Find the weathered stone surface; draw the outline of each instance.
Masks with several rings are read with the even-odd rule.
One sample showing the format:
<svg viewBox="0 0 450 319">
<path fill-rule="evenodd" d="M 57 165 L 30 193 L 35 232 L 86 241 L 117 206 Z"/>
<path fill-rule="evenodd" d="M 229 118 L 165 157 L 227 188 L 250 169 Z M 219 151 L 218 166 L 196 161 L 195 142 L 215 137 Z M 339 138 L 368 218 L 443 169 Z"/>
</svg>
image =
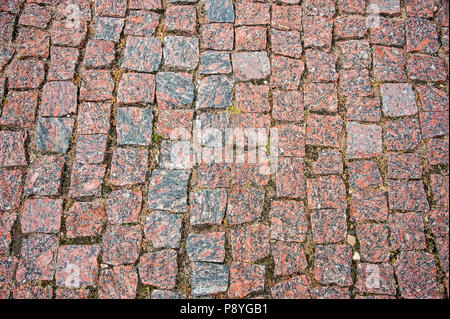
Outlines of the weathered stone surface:
<svg viewBox="0 0 450 319">
<path fill-rule="evenodd" d="M 22 194 L 23 190 L 23 181 L 24 173 L 21 169 L 8 170 L 4 169 L 0 169 L 0 183 L 2 186 L 0 189 L 0 210 L 5 211 L 15 209 L 19 207 Z"/>
<path fill-rule="evenodd" d="M 133 73 L 125 73 L 122 77 L 118 88 L 117 95 L 117 99 L 119 103 L 129 104 L 138 103 L 146 104 L 147 103 L 153 103 L 155 94 L 155 76 L 151 74 Z"/>
<path fill-rule="evenodd" d="M 72 135 L 74 124 L 74 120 L 70 118 L 39 118 L 37 122 L 37 131 L 36 144 L 38 149 L 42 151 L 58 153 L 66 153 L 69 147 L 69 143 Z"/>
<path fill-rule="evenodd" d="M 63 116 L 77 112 L 77 88 L 72 82 L 66 81 L 55 81 L 46 83 L 43 88 L 43 93 L 41 102 L 40 115 L 43 116 L 54 117 Z"/>
<path fill-rule="evenodd" d="M 19 283 L 23 283 L 36 280 L 52 280 L 55 273 L 55 265 L 58 246 L 58 238 L 54 235 L 37 233 L 25 238 L 22 242 L 20 253 L 20 259 L 16 273 L 16 279 Z"/>
<path fill-rule="evenodd" d="M 56 285 L 60 287 L 71 288 L 82 288 L 90 286 L 94 286 L 97 284 L 98 276 L 98 269 L 99 269 L 97 260 L 100 253 L 100 247 L 97 245 L 65 245 L 59 247 L 55 276 Z"/>
<path fill-rule="evenodd" d="M 181 237 L 181 230 L 182 224 L 180 216 L 173 214 L 161 211 L 154 211 L 153 213 L 149 214 L 146 218 L 144 226 L 144 231 L 145 237 L 151 241 L 154 248 L 178 248 L 180 243 Z"/>
<path fill-rule="evenodd" d="M 148 192 L 147 206 L 151 209 L 163 210 L 167 210 L 175 212 L 182 212 L 186 210 L 187 206 L 187 188 L 188 186 L 189 172 L 184 170 L 154 170 L 151 177 Z"/>
<path fill-rule="evenodd" d="M 381 126 L 376 125 L 372 124 L 360 124 L 356 122 L 347 122 L 347 149 L 346 151 L 347 157 L 352 159 L 359 158 L 368 158 L 376 156 L 382 154 L 382 130 Z"/>
<path fill-rule="evenodd" d="M 227 191 L 224 189 L 216 189 L 212 190 L 201 190 L 197 192 L 190 192 L 190 203 L 191 207 L 190 218 L 190 224 L 194 225 L 215 224 L 220 225 L 224 217 L 226 208 L 227 200 Z"/>
<path fill-rule="evenodd" d="M 270 73 L 270 62 L 266 52 L 238 52 L 232 54 L 233 69 L 235 77 L 238 81 L 244 81 L 262 79 L 266 78 Z"/>
<path fill-rule="evenodd" d="M 345 239 L 347 234 L 347 230 L 346 215 L 344 211 L 339 209 L 325 209 L 321 210 L 313 210 L 311 213 L 311 222 L 314 242 L 318 244 L 337 243 L 341 242 Z"/>
<path fill-rule="evenodd" d="M 25 141 L 27 136 L 26 132 L 21 131 L 17 132 L 11 131 L 0 131 L 0 167 L 22 166 L 27 164 L 25 156 Z"/>
<path fill-rule="evenodd" d="M 193 263 L 191 279 L 192 291 L 191 290 L 192 295 L 196 296 L 200 296 L 213 294 L 221 292 L 225 292 L 228 288 L 228 282 L 230 274 L 229 267 L 225 265 L 212 264 L 212 263 L 195 262 Z"/>
<path fill-rule="evenodd" d="M 196 68 L 198 64 L 199 60 L 199 44 L 198 39 L 193 37 L 173 36 L 166 36 L 164 42 L 164 64 L 169 67 L 175 67 L 188 70 L 192 70 Z"/>
<path fill-rule="evenodd" d="M 160 108 L 166 109 L 171 108 L 190 107 L 194 99 L 194 85 L 192 81 L 192 75 L 185 73 L 159 72 L 156 77 L 156 95 L 157 103 Z"/>
<path fill-rule="evenodd" d="M 207 51 L 201 52 L 199 70 L 200 74 L 227 74 L 232 72 L 232 70 L 230 54 L 225 52 Z"/>
<path fill-rule="evenodd" d="M 113 191 L 108 197 L 106 206 L 106 210 L 108 217 L 108 222 L 116 224 L 135 223 L 139 222 L 139 216 L 141 208 L 142 200 L 142 193 L 139 191 L 134 191 L 122 189 L 122 190 Z"/>
<path fill-rule="evenodd" d="M 233 263 L 230 268 L 230 286 L 228 290 L 228 296 L 231 298 L 242 298 L 250 294 L 263 291 L 264 287 L 265 271 L 265 267 L 261 265 L 255 265 L 239 263 Z"/>
<path fill-rule="evenodd" d="M 45 233 L 58 233 L 60 229 L 63 204 L 61 199 L 54 200 L 45 198 L 40 199 L 30 199 L 25 201 L 23 210 L 20 221 L 22 233 L 40 232 Z"/>
<path fill-rule="evenodd" d="M 440 295 L 436 280 L 436 268 L 433 256 L 424 252 L 401 252 L 394 266 L 395 268 L 400 290 L 403 297 L 408 299 L 419 298 L 439 298 Z"/>
<path fill-rule="evenodd" d="M 268 256 L 270 248 L 269 239 L 269 227 L 262 224 L 255 223 L 249 226 L 245 226 L 236 229 L 232 229 L 230 233 L 230 242 L 232 249 L 232 256 L 234 261 L 238 261 L 250 263 L 264 258 Z"/>
<path fill-rule="evenodd" d="M 225 232 L 213 232 L 211 233 L 193 234 L 189 234 L 187 239 L 187 243 L 186 250 L 189 257 L 191 261 L 214 262 L 223 262 L 225 258 Z"/>
<path fill-rule="evenodd" d="M 228 195 L 227 217 L 227 221 L 232 224 L 239 224 L 253 221 L 257 219 L 261 216 L 263 209 L 265 192 L 263 189 L 255 188 L 241 188 L 237 187 L 232 189 L 231 189 Z"/>
<path fill-rule="evenodd" d="M 99 236 L 107 219 L 107 215 L 103 204 L 96 202 L 75 202 L 65 213 L 65 218 L 66 234 L 68 238 L 84 237 L 91 236 Z"/>
<path fill-rule="evenodd" d="M 279 240 L 289 242 L 303 242 L 306 238 L 306 236 L 308 225 L 304 206 L 302 202 L 290 201 L 273 201 L 269 215 L 271 223 L 270 230 L 271 239 Z"/>
<path fill-rule="evenodd" d="M 136 296 L 136 291 L 138 283 L 138 275 L 136 269 L 132 266 L 117 266 L 110 269 L 105 269 L 100 272 L 99 283 L 99 299 L 134 299 Z"/>
<path fill-rule="evenodd" d="M 69 196 L 73 198 L 77 198 L 89 196 L 101 196 L 101 189 L 103 182 L 103 178 L 105 174 L 106 169 L 106 165 L 102 164 L 77 164 L 72 167 L 72 171 L 71 180 L 69 191 Z"/>
<path fill-rule="evenodd" d="M 116 128 L 118 145 L 140 145 L 147 146 L 151 144 L 152 140 L 152 128 L 153 114 L 151 109 L 145 109 L 134 107 L 127 107 L 125 108 L 118 108 L 117 113 L 117 124 Z"/>
<path fill-rule="evenodd" d="M 224 109 L 232 105 L 233 103 L 233 81 L 228 77 L 224 75 L 211 75 L 201 80 L 198 84 L 198 95 L 196 104 L 196 108 L 199 109 L 215 108 Z"/>
<path fill-rule="evenodd" d="M 414 93 L 411 84 L 402 83 L 397 84 L 391 83 L 381 84 L 380 92 L 382 97 L 382 108 L 385 115 L 391 117 L 396 117 L 408 115 L 413 115 L 417 112 L 417 108 Z"/>
<path fill-rule="evenodd" d="M 110 179 L 112 184 L 119 186 L 139 184 L 144 183 L 147 172 L 148 154 L 148 150 L 134 149 L 115 148 L 112 155 Z"/>
<path fill-rule="evenodd" d="M 351 254 L 352 254 L 350 246 L 344 245 L 329 245 L 325 246 L 318 246 L 315 253 L 314 270 L 314 275 L 316 280 L 323 284 L 331 284 L 333 283 L 344 287 L 352 284 L 351 269 Z"/>
<path fill-rule="evenodd" d="M 102 256 L 103 262 L 111 265 L 132 264 L 137 260 L 139 256 L 142 237 L 141 227 L 137 225 L 108 225 L 103 236 L 102 248 L 103 252 Z"/>
<path fill-rule="evenodd" d="M 141 37 L 132 36 L 128 37 L 124 53 L 124 57 L 122 65 L 123 68 L 139 72 L 153 72 L 157 71 L 160 65 L 162 56 L 162 50 L 161 39 L 154 37 Z"/>
<path fill-rule="evenodd" d="M 234 13 L 233 4 L 231 0 L 206 0 L 205 5 L 205 17 L 208 22 L 234 22 Z"/>
<path fill-rule="evenodd" d="M 304 275 L 299 276 L 290 279 L 284 280 L 274 285 L 271 290 L 273 299 L 309 299 L 310 297 L 309 289 L 310 285 L 310 280 Z"/>
<path fill-rule="evenodd" d="M 156 252 L 145 254 L 140 258 L 139 267 L 139 275 L 141 282 L 147 285 L 151 285 L 163 289 L 171 289 L 175 287 L 176 279 L 178 271 L 177 260 L 177 252 L 172 249 L 167 249 Z"/>
<path fill-rule="evenodd" d="M 302 247 L 300 243 L 289 242 L 279 241 L 275 241 L 271 243 L 271 249 L 273 257 L 274 263 L 274 276 L 296 274 L 294 273 L 302 272 L 305 270 L 308 264 Z"/>
</svg>

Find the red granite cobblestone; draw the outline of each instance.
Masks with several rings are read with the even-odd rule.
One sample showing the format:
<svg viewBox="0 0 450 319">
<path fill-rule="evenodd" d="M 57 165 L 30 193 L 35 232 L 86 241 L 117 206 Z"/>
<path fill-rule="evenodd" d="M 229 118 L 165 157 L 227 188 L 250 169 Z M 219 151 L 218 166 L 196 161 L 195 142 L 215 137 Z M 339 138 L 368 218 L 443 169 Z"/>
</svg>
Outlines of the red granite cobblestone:
<svg viewBox="0 0 450 319">
<path fill-rule="evenodd" d="M 359 221 L 383 221 L 387 219 L 388 215 L 388 208 L 386 196 L 382 191 L 372 190 L 357 190 L 352 193 L 350 204 L 350 215 L 354 220 Z"/>
<path fill-rule="evenodd" d="M 259 26 L 243 26 L 235 28 L 235 45 L 237 50 L 246 50 L 250 51 L 257 50 L 265 50 L 267 43 L 267 32 L 265 27 Z"/>
<path fill-rule="evenodd" d="M 315 178 L 307 179 L 307 192 L 308 204 L 309 208 L 314 209 L 323 209 L 328 208 L 343 209 L 347 207 L 346 201 L 345 186 L 343 181 L 341 177 L 333 175 Z"/>
<path fill-rule="evenodd" d="M 37 60 L 14 60 L 10 66 L 10 74 L 8 84 L 10 88 L 22 89 L 27 88 L 38 88 L 42 83 L 44 79 L 45 67 L 43 61 Z"/>
<path fill-rule="evenodd" d="M 373 68 L 374 78 L 379 81 L 392 82 L 406 82 L 406 52 L 401 49 L 391 47 L 379 46 L 372 46 L 373 62 Z"/>
<path fill-rule="evenodd" d="M 278 197 L 299 198 L 306 198 L 305 175 L 305 170 L 306 170 L 304 161 L 302 158 L 290 157 L 280 157 L 279 159 L 277 172 L 276 173 L 276 192 Z"/>
<path fill-rule="evenodd" d="M 314 276 L 316 280 L 322 284 L 336 284 L 345 287 L 352 284 L 351 271 L 351 250 L 350 246 L 344 245 L 329 245 L 325 246 L 318 246 L 315 253 L 314 268 Z"/>
<path fill-rule="evenodd" d="M 115 51 L 114 42 L 110 41 L 102 40 L 98 40 L 92 39 L 94 40 L 89 40 L 87 44 L 85 53 L 84 62 L 85 67 L 89 68 L 93 68 L 106 67 L 110 66 L 114 59 L 114 55 Z"/>
<path fill-rule="evenodd" d="M 243 298 L 252 293 L 261 292 L 264 288 L 265 270 L 264 266 L 260 265 L 256 265 L 239 263 L 231 264 L 230 271 L 230 286 L 228 290 L 228 296 L 231 298 Z"/>
<path fill-rule="evenodd" d="M 270 231 L 271 239 L 274 240 L 279 240 L 289 242 L 302 242 L 305 240 L 308 226 L 308 224 L 303 203 L 295 201 L 273 201 L 269 215 L 271 223 Z"/>
<path fill-rule="evenodd" d="M 103 252 L 102 257 L 104 262 L 111 265 L 132 264 L 138 259 L 140 250 L 142 232 L 140 226 L 136 225 L 108 225 L 104 234 L 103 235 L 103 244 L 102 248 Z"/>
<path fill-rule="evenodd" d="M 79 117 L 78 126 L 78 134 L 93 134 L 102 133 L 106 134 L 109 133 L 110 125 L 111 125 L 109 119 L 110 119 L 111 105 L 110 103 L 96 103 L 91 102 L 80 104 L 78 113 Z"/>
<path fill-rule="evenodd" d="M 391 209 L 406 210 L 428 211 L 429 205 L 427 201 L 426 195 L 422 181 L 412 181 L 392 180 L 388 180 L 388 184 L 389 204 Z"/>
<path fill-rule="evenodd" d="M 418 298 L 433 298 L 431 299 L 439 298 L 439 291 L 436 280 L 436 268 L 434 259 L 430 254 L 423 252 L 402 252 L 399 256 L 394 266 L 397 276 L 399 287 L 403 297 L 407 299 Z"/>
<path fill-rule="evenodd" d="M 66 234 L 68 238 L 84 237 L 93 236 L 97 236 L 101 233 L 103 226 L 106 222 L 107 216 L 104 205 L 100 203 L 84 202 L 75 202 L 71 208 L 65 213 L 65 220 Z"/>
<path fill-rule="evenodd" d="M 427 144 L 427 155 L 428 161 L 431 165 L 444 164 L 448 164 L 449 162 L 449 142 L 448 138 L 444 138 L 446 139 L 430 139 L 428 143 Z"/>
<path fill-rule="evenodd" d="M 396 286 L 393 267 L 389 263 L 377 264 L 362 263 L 358 265 L 357 283 L 356 286 L 359 291 L 366 293 L 372 293 L 379 294 L 388 295 L 392 296 L 396 294 Z"/>
<path fill-rule="evenodd" d="M 340 142 L 339 141 L 342 130 L 343 121 L 341 116 L 334 116 L 322 115 L 310 114 L 307 119 L 306 136 L 306 144 L 309 145 L 321 146 L 338 147 Z"/>
<path fill-rule="evenodd" d="M 17 169 L 12 170 L 0 169 L 0 185 L 2 185 L 2 188 L 0 188 L 0 211 L 12 210 L 18 208 L 20 204 L 21 197 L 23 192 L 23 178 L 24 174 L 23 170 Z"/>
<path fill-rule="evenodd" d="M 136 11 L 130 11 L 128 16 L 125 21 L 124 34 L 132 36 L 151 36 L 155 34 L 159 23 L 160 23 L 160 16 L 156 13 L 148 11 L 142 10 Z"/>
<path fill-rule="evenodd" d="M 0 299 L 197 299 L 236 298 L 267 299 L 427 299 L 448 297 L 449 179 L 448 0 L 163 0 L 2 0 L 0 8 Z M 175 150 L 179 146 L 188 146 L 188 154 Z"/>
<path fill-rule="evenodd" d="M 380 98 L 376 97 L 372 98 L 362 97 L 349 97 L 346 102 L 347 114 L 348 119 L 353 121 L 357 121 L 378 122 L 381 117 Z"/>
<path fill-rule="evenodd" d="M 437 52 L 439 45 L 438 38 L 438 34 L 435 25 L 431 22 L 427 20 L 419 18 L 409 18 L 406 22 L 406 43 L 408 52 L 418 52 L 428 54 L 433 54 Z"/>
<path fill-rule="evenodd" d="M 1 214 L 0 215 L 0 226 L 1 224 L 0 233 L 0 253 L 4 255 L 5 255 L 9 254 L 9 250 L 12 239 L 11 231 L 15 222 L 17 215 L 16 213 L 3 213 Z"/>
<path fill-rule="evenodd" d="M 41 199 L 30 199 L 25 201 L 23 212 L 21 216 L 21 228 L 24 233 L 40 232 L 47 233 L 59 233 L 60 228 L 63 204 L 62 199 L 56 200 L 43 198 Z"/>
<path fill-rule="evenodd" d="M 31 235 L 23 240 L 20 251 L 20 259 L 16 273 L 16 278 L 17 282 L 22 283 L 38 280 L 52 280 L 55 273 L 55 265 L 58 246 L 58 239 L 56 235 L 36 233 Z"/>
<path fill-rule="evenodd" d="M 337 86 L 333 83 L 309 83 L 305 85 L 304 101 L 304 105 L 307 110 L 314 112 L 318 112 L 323 111 L 333 113 L 337 111 L 338 105 Z"/>
<path fill-rule="evenodd" d="M 55 20 L 52 25 L 50 29 L 51 40 L 53 45 L 63 45 L 75 47 L 80 45 L 85 37 L 87 32 L 87 26 L 86 21 L 80 20 L 80 28 L 74 28 L 69 24 L 66 23 L 65 19 L 63 20 Z"/>
<path fill-rule="evenodd" d="M 310 165 L 311 173 L 320 175 L 331 174 L 343 174 L 343 164 L 342 155 L 339 150 L 333 149 L 329 149 L 325 148 L 317 151 L 317 156 L 318 154 L 317 160 L 313 161 Z"/>
<path fill-rule="evenodd" d="M 271 242 L 271 247 L 274 263 L 274 276 L 280 276 L 289 275 L 305 271 L 307 267 L 307 261 L 302 247 L 300 243 L 279 241 Z"/>
<path fill-rule="evenodd" d="M 22 166 L 27 164 L 25 156 L 25 141 L 27 137 L 26 132 L 0 131 L 0 167 Z"/>
<path fill-rule="evenodd" d="M 145 237 L 149 239 L 152 243 L 153 247 L 158 248 L 178 248 L 181 238 L 181 221 L 180 217 L 174 214 L 167 213 L 160 211 L 155 211 L 148 215 L 145 222 L 144 227 L 144 231 Z"/>
<path fill-rule="evenodd" d="M 211 24 L 205 24 L 201 26 L 202 48 L 206 49 L 223 50 L 232 50 L 233 48 L 234 32 L 232 24 L 222 23 L 213 23 Z M 238 49 L 238 38 L 236 35 L 236 46 Z M 239 29 L 237 27 L 236 31 L 237 33 Z"/>
<path fill-rule="evenodd" d="M 45 7 L 32 3 L 25 5 L 25 6 L 20 17 L 19 22 L 20 24 L 28 26 L 32 26 L 40 28 L 46 28 L 51 18 L 51 14 L 50 10 Z"/>
<path fill-rule="evenodd" d="M 80 135 L 78 136 L 76 152 L 75 153 L 75 158 L 78 163 L 95 164 L 99 164 L 103 162 L 105 157 L 106 150 L 107 144 L 107 136 L 102 134 L 96 134 L 94 135 Z"/>
<path fill-rule="evenodd" d="M 387 226 L 380 224 L 359 224 L 356 229 L 356 233 L 360 245 L 360 249 L 361 257 L 363 261 L 376 263 L 383 262 L 387 262 L 389 258 L 390 249 L 388 239 L 389 233 L 389 229 Z"/>
<path fill-rule="evenodd" d="M 287 6 L 283 6 L 274 4 L 272 7 L 272 13 L 271 24 L 272 26 L 282 30 L 295 30 L 302 31 L 302 10 L 301 6 L 297 5 Z"/>
<path fill-rule="evenodd" d="M 108 216 L 108 222 L 116 224 L 137 223 L 139 219 L 139 214 L 141 209 L 142 197 L 142 193 L 138 191 L 120 190 L 111 192 L 108 197 L 106 209 Z"/>
<path fill-rule="evenodd" d="M 146 150 L 134 149 L 128 149 L 116 148 L 113 152 L 113 156 L 111 162 L 111 183 L 118 186 L 131 185 L 142 183 L 144 183 L 146 173 L 148 158 L 148 153 Z"/>
<path fill-rule="evenodd" d="M 55 81 L 53 82 L 49 82 L 44 85 L 43 90 L 41 101 L 40 112 L 41 116 L 53 117 L 64 116 L 78 112 L 77 111 L 77 89 L 75 85 L 71 82 L 67 81 Z"/>
<path fill-rule="evenodd" d="M 334 34 L 338 39 L 361 38 L 367 33 L 367 26 L 365 18 L 357 16 L 337 16 L 334 22 Z"/>
<path fill-rule="evenodd" d="M 50 46 L 50 35 L 45 31 L 39 30 L 37 29 L 21 28 L 18 34 L 16 39 L 17 47 L 17 54 L 21 57 L 35 57 L 46 58 L 49 56 Z"/>
<path fill-rule="evenodd" d="M 341 242 L 345 239 L 346 235 L 346 230 L 347 226 L 346 220 L 346 216 L 344 211 L 340 209 L 323 209 L 319 210 L 313 210 L 311 213 L 311 222 L 314 242 L 318 244 L 337 243 Z"/>
<path fill-rule="evenodd" d="M 98 270 L 99 268 L 97 260 L 100 252 L 100 247 L 97 245 L 65 245 L 59 247 L 55 275 L 56 286 L 70 288 L 82 288 L 96 285 L 98 278 Z"/>
<path fill-rule="evenodd" d="M 331 49 L 332 37 L 333 24 L 333 20 L 329 18 L 323 17 L 304 17 L 302 20 L 304 32 L 304 43 L 305 47 L 314 47 L 323 48 L 327 50 Z"/>
<path fill-rule="evenodd" d="M 101 188 L 106 169 L 106 166 L 101 164 L 83 164 L 75 163 L 72 169 L 71 181 L 70 185 L 69 194 L 72 198 L 77 198 L 89 196 L 101 196 Z"/>
<path fill-rule="evenodd" d="M 296 89 L 300 83 L 301 77 L 305 69 L 304 61 L 282 56 L 273 56 L 272 59 L 272 68 L 271 83 L 272 87 L 276 87 L 288 90 L 292 89 Z"/>
<path fill-rule="evenodd" d="M 264 202 L 264 197 L 265 193 L 263 189 L 253 188 L 244 188 L 236 187 L 231 189 L 228 195 L 227 216 L 227 221 L 232 224 L 239 224 L 253 221 L 257 219 L 261 216 L 263 208 Z"/>
<path fill-rule="evenodd" d="M 301 275 L 303 276 L 295 277 L 279 282 L 274 285 L 271 290 L 273 299 L 308 299 L 310 295 L 309 290 L 310 280 L 305 275 Z"/>
<path fill-rule="evenodd" d="M 396 20 L 389 18 L 379 17 L 379 25 L 376 27 L 370 28 L 370 42 L 373 44 L 377 44 L 391 46 L 401 46 L 405 44 L 405 29 L 403 21 Z"/>
<path fill-rule="evenodd" d="M 149 253 L 142 256 L 139 263 L 139 276 L 143 284 L 155 286 L 162 289 L 171 289 L 175 287 L 175 283 L 178 270 L 177 261 L 177 252 L 173 248 L 152 253 Z"/>
<path fill-rule="evenodd" d="M 414 115 L 417 111 L 414 93 L 410 84 L 402 83 L 387 83 L 381 85 L 380 91 L 382 99 L 382 106 L 383 112 L 386 116 L 391 117 L 397 117 L 410 115 Z"/>
<path fill-rule="evenodd" d="M 419 145 L 421 137 L 418 120 L 415 118 L 404 118 L 400 119 L 394 120 L 389 120 L 385 122 L 385 130 L 384 134 L 385 144 L 388 150 L 393 150 L 397 151 L 410 150 L 415 148 Z"/>
<path fill-rule="evenodd" d="M 132 266 L 117 266 L 110 269 L 102 270 L 99 277 L 99 299 L 134 299 L 136 295 L 136 291 L 138 282 L 138 275 L 136 269 Z"/>
<path fill-rule="evenodd" d="M 444 62 L 441 58 L 432 56 L 416 54 L 412 54 L 408 59 L 406 68 L 409 78 L 413 80 L 417 80 L 433 82 L 441 82 L 446 81 L 448 74 L 447 69 Z"/>
<path fill-rule="evenodd" d="M 0 39 L 1 39 L 6 42 L 11 42 L 12 38 L 12 34 L 14 29 L 14 24 L 15 16 L 6 12 L 0 12 L 0 20 L 1 24 L 0 31 Z"/>
<path fill-rule="evenodd" d="M 420 124 L 422 131 L 423 138 L 428 138 L 445 135 L 448 135 L 449 131 L 449 114 L 448 110 L 443 112 L 420 112 Z"/>
<path fill-rule="evenodd" d="M 422 176 L 422 163 L 421 159 L 418 154 L 412 153 L 387 153 L 387 162 L 388 170 L 387 174 L 388 178 L 399 178 L 420 179 Z"/>
<path fill-rule="evenodd" d="M 257 223 L 249 226 L 244 226 L 240 228 L 232 230 L 230 234 L 230 242 L 232 249 L 233 260 L 236 261 L 246 262 L 250 263 L 264 258 L 268 256 L 270 248 L 269 237 L 269 228 L 265 225 Z"/>
</svg>

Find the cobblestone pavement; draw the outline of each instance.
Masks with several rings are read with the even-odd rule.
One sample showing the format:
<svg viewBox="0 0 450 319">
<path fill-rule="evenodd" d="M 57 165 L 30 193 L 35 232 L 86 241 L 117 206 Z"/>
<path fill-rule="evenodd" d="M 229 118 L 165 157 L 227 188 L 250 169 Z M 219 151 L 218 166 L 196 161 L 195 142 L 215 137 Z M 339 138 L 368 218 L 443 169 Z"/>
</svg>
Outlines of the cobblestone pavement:
<svg viewBox="0 0 450 319">
<path fill-rule="evenodd" d="M 448 68 L 449 58 L 449 0 L 45 0 L 0 0 L 0 298 L 357 298 L 448 298 L 448 251 L 449 135 Z M 227 128 L 261 128 L 265 155 L 277 155 L 277 170 L 266 172 L 267 162 L 226 162 L 220 153 L 212 163 L 201 161 L 182 167 L 170 160 L 174 145 L 189 145 L 195 138 L 195 127 L 215 128 L 220 138 Z M 201 153 L 214 152 L 214 136 L 203 135 Z M 251 135 L 242 131 L 247 139 L 244 156 L 250 158 Z"/>
</svg>

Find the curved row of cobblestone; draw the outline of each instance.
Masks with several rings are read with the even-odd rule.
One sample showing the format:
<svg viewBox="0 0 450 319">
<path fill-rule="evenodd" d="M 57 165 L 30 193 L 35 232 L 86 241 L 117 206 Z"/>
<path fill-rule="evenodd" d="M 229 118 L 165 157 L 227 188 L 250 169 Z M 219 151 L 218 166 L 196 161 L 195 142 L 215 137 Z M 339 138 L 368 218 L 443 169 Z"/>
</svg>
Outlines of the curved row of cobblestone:
<svg viewBox="0 0 450 319">
<path fill-rule="evenodd" d="M 448 298 L 448 184 L 449 142 L 448 64 L 448 0 L 20 0 L 0 0 L 0 257 L 0 298 Z M 225 144 L 233 138 L 237 146 Z"/>
</svg>

